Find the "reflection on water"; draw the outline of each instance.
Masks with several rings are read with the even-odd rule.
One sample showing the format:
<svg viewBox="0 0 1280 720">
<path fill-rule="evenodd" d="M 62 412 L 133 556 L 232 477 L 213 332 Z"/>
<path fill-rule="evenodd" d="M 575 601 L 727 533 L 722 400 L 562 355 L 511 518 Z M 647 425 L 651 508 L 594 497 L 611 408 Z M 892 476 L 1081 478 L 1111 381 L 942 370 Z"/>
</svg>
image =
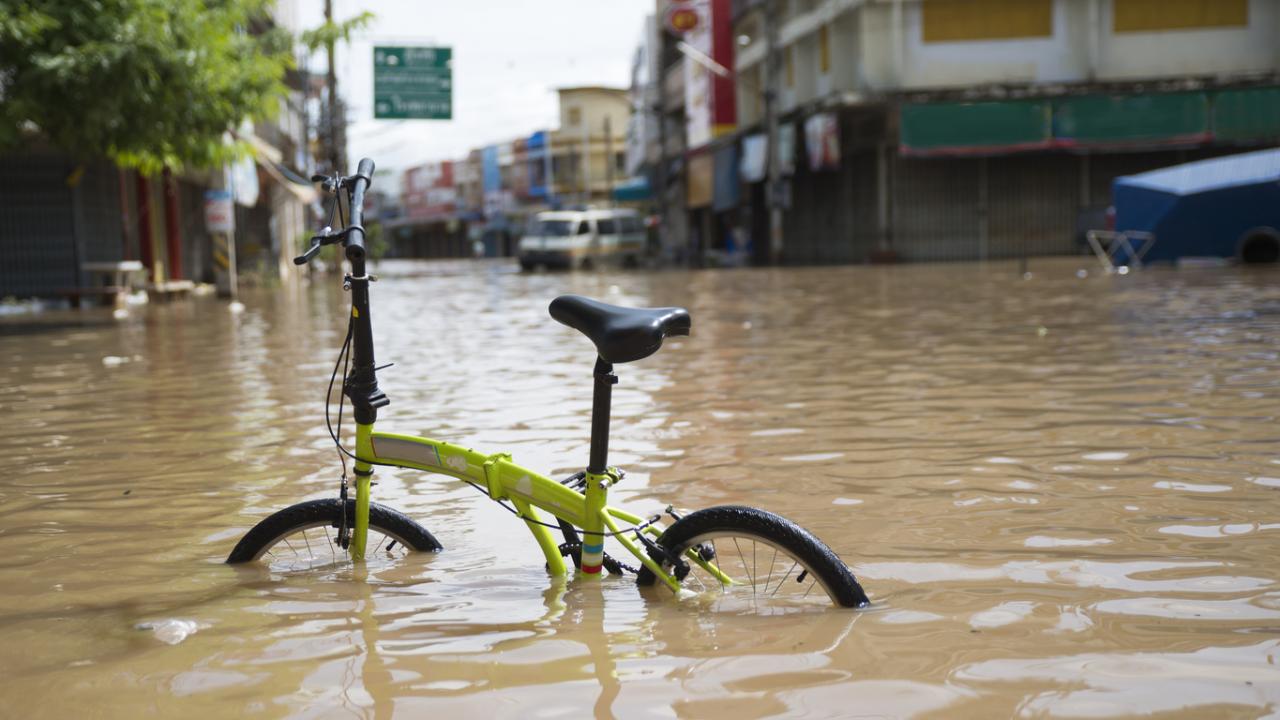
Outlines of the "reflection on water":
<svg viewBox="0 0 1280 720">
<path fill-rule="evenodd" d="M 393 401 L 379 427 L 513 453 L 518 462 L 567 475 L 586 462 L 592 359 L 587 341 L 545 315 L 550 298 L 571 291 L 622 304 L 689 306 L 695 334 L 618 373 L 611 459 L 631 473 L 614 498 L 637 512 L 728 503 L 758 504 L 805 524 L 853 564 L 877 603 L 875 610 L 778 617 L 716 616 L 620 578 L 588 585 L 549 579 L 525 528 L 463 484 L 403 471 L 379 472 L 375 497 L 418 518 L 447 546 L 443 554 L 291 574 L 220 564 L 239 534 L 276 507 L 335 493 L 339 467 L 322 422 L 323 390 L 344 331 L 347 298 L 330 282 L 249 297 L 240 316 L 211 300 L 146 307 L 121 322 L 95 310 L 0 321 L 0 403 L 10 421 L 0 443 L 9 462 L 0 490 L 0 690 L 14 716 L 243 716 L 461 716 L 731 717 L 884 715 L 1100 717 L 1155 712 L 1254 717 L 1280 707 L 1278 564 L 1280 286 L 1276 272 L 1152 270 L 1123 277 L 1076 277 L 1076 261 L 1033 263 L 1030 280 L 1005 264 L 524 276 L 496 264 L 384 264 L 372 301 L 384 387 Z"/>
</svg>

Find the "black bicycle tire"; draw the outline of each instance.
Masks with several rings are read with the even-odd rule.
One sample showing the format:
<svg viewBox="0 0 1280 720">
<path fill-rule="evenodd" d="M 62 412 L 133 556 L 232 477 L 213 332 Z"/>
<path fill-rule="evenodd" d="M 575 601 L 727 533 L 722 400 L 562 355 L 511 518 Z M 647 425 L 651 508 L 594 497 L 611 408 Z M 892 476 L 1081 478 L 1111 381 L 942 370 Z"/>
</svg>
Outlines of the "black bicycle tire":
<svg viewBox="0 0 1280 720">
<path fill-rule="evenodd" d="M 718 506 L 695 511 L 681 518 L 667 528 L 657 542 L 668 555 L 682 555 L 692 539 L 710 532 L 738 532 L 772 542 L 785 549 L 806 566 L 822 581 L 834 603 L 842 607 L 855 608 L 866 607 L 870 602 L 865 592 L 845 563 L 826 545 L 811 533 L 793 522 L 768 511 L 744 506 Z M 652 585 L 658 578 L 645 566 L 637 575 L 637 584 Z"/>
<path fill-rule="evenodd" d="M 326 498 L 299 503 L 279 510 L 258 523 L 244 535 L 226 559 L 227 564 L 237 564 L 255 561 L 282 538 L 309 527 L 315 527 L 317 522 L 336 527 L 340 524 L 340 499 Z M 443 547 L 428 530 L 404 514 L 378 503 L 370 503 L 370 528 L 397 539 L 410 549 L 417 551 L 438 551 Z M 355 525 L 355 500 L 348 499 L 346 505 L 348 527 Z"/>
</svg>

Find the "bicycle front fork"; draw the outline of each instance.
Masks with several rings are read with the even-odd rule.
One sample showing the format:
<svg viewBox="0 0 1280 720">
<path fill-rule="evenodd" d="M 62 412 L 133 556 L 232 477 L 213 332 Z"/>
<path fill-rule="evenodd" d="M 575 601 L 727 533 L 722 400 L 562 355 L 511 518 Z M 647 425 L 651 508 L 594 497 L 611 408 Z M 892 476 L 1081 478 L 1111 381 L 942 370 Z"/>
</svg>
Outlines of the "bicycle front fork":
<svg viewBox="0 0 1280 720">
<path fill-rule="evenodd" d="M 359 460 L 355 461 L 355 515 L 349 550 L 353 561 L 360 562 L 365 559 L 369 521 L 370 491 L 373 468 L 369 463 Z M 372 441 L 373 424 L 358 424 L 356 436 L 356 457 L 374 457 Z"/>
</svg>

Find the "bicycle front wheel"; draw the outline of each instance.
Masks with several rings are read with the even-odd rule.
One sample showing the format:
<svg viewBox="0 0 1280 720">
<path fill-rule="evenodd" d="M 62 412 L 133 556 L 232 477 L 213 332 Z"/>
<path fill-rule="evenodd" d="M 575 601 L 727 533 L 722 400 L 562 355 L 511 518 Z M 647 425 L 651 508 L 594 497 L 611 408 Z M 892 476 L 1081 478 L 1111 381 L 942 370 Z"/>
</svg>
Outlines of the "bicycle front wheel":
<svg viewBox="0 0 1280 720">
<path fill-rule="evenodd" d="M 675 574 L 673 558 L 680 558 L 690 569 L 680 583 L 684 589 L 695 592 L 707 604 L 717 610 L 752 612 L 781 612 L 815 606 L 866 607 L 869 601 L 864 591 L 843 561 L 815 536 L 789 520 L 760 509 L 738 506 L 720 506 L 692 512 L 669 526 L 658 541 L 666 557 L 661 563 L 664 571 Z M 645 567 L 636 578 L 641 585 L 653 584 L 657 577 Z M 713 572 L 688 556 L 691 549 L 719 573 Z"/>
<path fill-rule="evenodd" d="M 230 564 L 260 562 L 278 570 L 296 570 L 322 567 L 348 561 L 348 550 L 340 546 L 337 537 L 342 520 L 342 502 L 335 497 L 299 503 L 281 510 L 262 520 L 241 539 L 225 561 Z M 438 551 L 443 547 L 428 530 L 398 511 L 376 503 L 370 503 L 369 527 L 366 559 L 401 557 L 411 551 Z M 348 499 L 345 505 L 347 528 L 355 527 L 355 500 Z"/>
</svg>

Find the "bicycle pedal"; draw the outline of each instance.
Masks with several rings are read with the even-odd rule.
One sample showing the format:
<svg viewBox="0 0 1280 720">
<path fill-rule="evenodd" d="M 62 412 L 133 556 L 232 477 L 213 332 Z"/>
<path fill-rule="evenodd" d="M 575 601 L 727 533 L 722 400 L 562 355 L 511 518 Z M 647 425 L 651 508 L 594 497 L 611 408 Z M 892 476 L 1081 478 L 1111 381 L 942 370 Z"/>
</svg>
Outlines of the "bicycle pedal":
<svg viewBox="0 0 1280 720">
<path fill-rule="evenodd" d="M 571 543 L 567 542 L 559 545 L 559 550 L 562 556 L 572 558 L 575 568 L 581 569 L 581 543 Z"/>
</svg>

